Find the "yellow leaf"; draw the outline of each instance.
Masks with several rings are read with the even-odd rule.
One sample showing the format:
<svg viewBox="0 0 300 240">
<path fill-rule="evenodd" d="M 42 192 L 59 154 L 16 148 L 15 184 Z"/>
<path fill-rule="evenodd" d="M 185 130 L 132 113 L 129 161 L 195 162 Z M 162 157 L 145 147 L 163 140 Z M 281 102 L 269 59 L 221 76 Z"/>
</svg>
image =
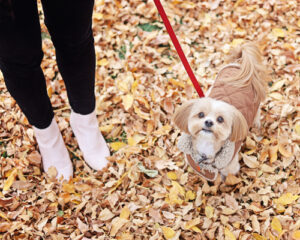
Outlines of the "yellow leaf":
<svg viewBox="0 0 300 240">
<path fill-rule="evenodd" d="M 179 195 L 180 193 L 183 197 L 185 193 L 185 191 L 179 183 L 175 181 L 172 181 L 172 184 L 174 188 L 175 186 L 175 190 L 176 188 L 179 193 Z"/>
<path fill-rule="evenodd" d="M 110 125 L 100 126 L 99 128 L 101 132 L 103 132 L 107 133 L 111 131 L 114 127 L 114 125 L 112 124 L 108 124 Z"/>
<path fill-rule="evenodd" d="M 281 204 L 276 204 L 276 212 L 279 214 L 284 212 L 285 211 L 285 207 Z"/>
<path fill-rule="evenodd" d="M 97 61 L 97 65 L 100 66 L 104 66 L 108 65 L 109 61 L 108 63 L 108 60 L 105 58 L 102 59 Z"/>
<path fill-rule="evenodd" d="M 198 227 L 194 226 L 191 228 L 191 229 L 196 232 L 198 233 L 202 233 L 202 232 Z"/>
<path fill-rule="evenodd" d="M 71 193 L 75 193 L 75 188 L 72 182 L 71 184 L 68 183 L 64 183 L 62 187 L 62 189 L 64 192 Z"/>
<path fill-rule="evenodd" d="M 110 144 L 110 147 L 115 151 L 117 151 L 122 148 L 126 146 L 127 145 L 123 142 L 114 142 Z"/>
<path fill-rule="evenodd" d="M 172 127 L 168 124 L 166 125 L 165 125 L 159 129 L 154 132 L 153 133 L 153 134 L 159 136 L 160 138 L 160 136 L 168 134 L 172 129 Z"/>
<path fill-rule="evenodd" d="M 253 233 L 252 236 L 257 240 L 266 240 L 268 239 L 256 233 Z"/>
<path fill-rule="evenodd" d="M 103 14 L 101 13 L 94 12 L 93 17 L 94 19 L 101 20 L 103 18 Z"/>
<path fill-rule="evenodd" d="M 210 206 L 206 206 L 205 209 L 205 213 L 206 217 L 211 218 L 213 217 L 214 212 L 214 208 Z"/>
<path fill-rule="evenodd" d="M 298 123 L 296 123 L 295 128 L 295 130 L 296 134 L 300 136 L 300 124 Z"/>
<path fill-rule="evenodd" d="M 300 18 L 297 22 L 298 27 L 300 27 Z"/>
<path fill-rule="evenodd" d="M 133 137 L 129 137 L 128 140 L 128 144 L 131 146 L 135 146 L 140 142 L 143 140 L 145 140 L 145 136 L 141 134 L 136 133 L 136 134 L 133 135 Z"/>
<path fill-rule="evenodd" d="M 132 94 L 128 94 L 124 96 L 122 96 L 122 102 L 125 110 L 128 111 L 131 107 L 134 101 L 134 98 Z"/>
<path fill-rule="evenodd" d="M 185 199 L 185 201 L 194 200 L 196 197 L 196 195 L 193 191 L 189 190 L 190 191 L 187 191 Z"/>
<path fill-rule="evenodd" d="M 130 214 L 130 210 L 129 210 L 128 206 L 126 206 L 121 210 L 120 217 L 120 218 L 125 219 L 129 219 Z"/>
<path fill-rule="evenodd" d="M 282 227 L 280 222 L 278 218 L 274 217 L 271 223 L 271 225 L 272 229 L 276 231 L 280 234 L 282 233 Z"/>
<path fill-rule="evenodd" d="M 243 2 L 245 0 L 237 0 L 235 4 L 234 3 L 234 8 L 236 8 L 239 4 Z"/>
<path fill-rule="evenodd" d="M 185 87 L 185 84 L 182 82 L 175 80 L 172 78 L 168 80 L 170 81 L 169 82 L 173 85 L 183 88 Z"/>
<path fill-rule="evenodd" d="M 184 201 L 180 198 L 180 194 L 183 198 L 185 194 L 185 192 L 183 188 L 182 188 L 178 182 L 174 181 L 172 181 L 172 186 L 169 193 L 168 198 L 169 196 L 170 203 L 175 204 L 182 204 L 183 202 Z"/>
<path fill-rule="evenodd" d="M 10 222 L 10 221 L 6 215 L 4 215 L 6 214 L 0 211 L 0 217 L 4 219 L 9 222 Z"/>
<path fill-rule="evenodd" d="M 177 178 L 178 178 L 176 173 L 174 172 L 169 172 L 168 171 L 167 176 L 170 180 L 177 180 Z"/>
<path fill-rule="evenodd" d="M 109 193 L 110 194 L 117 189 L 120 184 L 122 183 L 124 178 L 128 175 L 128 171 L 124 173 L 121 177 L 114 185 L 110 190 Z"/>
<path fill-rule="evenodd" d="M 233 39 L 232 43 L 231 44 L 232 47 L 235 47 L 241 45 L 244 41 L 244 39 L 239 38 L 237 39 Z"/>
<path fill-rule="evenodd" d="M 138 85 L 138 81 L 136 80 L 135 80 L 132 85 L 131 89 L 132 93 L 135 93 L 137 89 Z"/>
<path fill-rule="evenodd" d="M 19 168 L 18 170 L 18 174 L 17 172 L 19 180 L 23 181 L 27 181 L 23 174 L 23 173 Z"/>
<path fill-rule="evenodd" d="M 272 30 L 272 34 L 277 37 L 284 37 L 286 32 L 281 28 L 273 28 Z"/>
<path fill-rule="evenodd" d="M 300 230 L 296 230 L 298 231 L 293 232 L 292 237 L 294 240 L 300 240 Z"/>
<path fill-rule="evenodd" d="M 277 100 L 282 100 L 283 98 L 283 97 L 280 93 L 276 92 L 272 92 L 274 93 L 270 93 L 269 96 L 274 99 Z"/>
<path fill-rule="evenodd" d="M 292 203 L 300 197 L 298 195 L 294 195 L 291 193 L 286 193 L 284 194 L 279 198 L 274 200 L 275 203 L 278 204 L 287 205 Z"/>
<path fill-rule="evenodd" d="M 166 239 L 170 239 L 174 237 L 175 236 L 175 232 L 172 228 L 168 227 L 164 227 L 163 225 L 162 229 L 164 236 Z"/>
<path fill-rule="evenodd" d="M 3 191 L 8 191 L 15 180 L 15 179 L 17 175 L 17 169 L 13 169 L 13 170 L 8 177 L 4 184 Z"/>
<path fill-rule="evenodd" d="M 225 240 L 236 240 L 236 239 L 232 232 L 227 228 L 225 228 L 224 232 L 225 236 Z"/>
<path fill-rule="evenodd" d="M 191 229 L 197 225 L 200 224 L 201 220 L 200 221 L 200 217 L 193 219 L 187 222 L 186 223 L 184 227 L 186 227 L 184 228 L 188 230 Z"/>
</svg>

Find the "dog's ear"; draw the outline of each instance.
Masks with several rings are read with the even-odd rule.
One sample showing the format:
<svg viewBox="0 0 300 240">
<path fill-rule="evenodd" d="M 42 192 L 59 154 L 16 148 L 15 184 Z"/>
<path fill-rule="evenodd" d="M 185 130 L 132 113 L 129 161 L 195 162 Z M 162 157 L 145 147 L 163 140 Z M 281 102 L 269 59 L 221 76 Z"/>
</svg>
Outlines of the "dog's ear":
<svg viewBox="0 0 300 240">
<path fill-rule="evenodd" d="M 248 131 L 248 125 L 246 120 L 242 113 L 236 109 L 234 109 L 233 112 L 233 121 L 232 130 L 230 138 L 230 141 L 235 142 L 244 140 L 246 138 Z"/>
<path fill-rule="evenodd" d="M 178 128 L 182 131 L 189 134 L 188 125 L 188 120 L 192 107 L 195 102 L 194 100 L 190 100 L 190 101 L 183 103 L 178 109 L 177 108 L 173 117 L 173 121 Z"/>
</svg>

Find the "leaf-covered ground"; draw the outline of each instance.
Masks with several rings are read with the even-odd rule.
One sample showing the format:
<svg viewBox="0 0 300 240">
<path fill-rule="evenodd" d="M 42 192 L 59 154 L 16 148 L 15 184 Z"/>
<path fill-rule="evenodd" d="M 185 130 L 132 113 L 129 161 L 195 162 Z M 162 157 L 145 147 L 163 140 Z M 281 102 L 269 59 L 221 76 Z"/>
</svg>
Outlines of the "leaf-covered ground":
<svg viewBox="0 0 300 240">
<path fill-rule="evenodd" d="M 300 40 L 300 5 L 298 0 L 283 0 L 191 1 L 169 0 L 163 2 L 170 20 L 196 75 L 205 92 L 213 82 L 231 48 L 247 40 L 254 40 L 259 42 L 272 79 L 269 83 L 268 96 L 262 107 L 262 129 L 251 129 L 241 153 L 241 172 L 236 176 L 230 176 L 223 182 L 207 183 L 188 167 L 176 146 L 176 141 L 180 133 L 170 121 L 176 106 L 187 100 L 197 96 L 173 47 L 152 1 L 120 0 L 98 0 L 95 5 L 94 24 L 95 45 L 97 54 L 96 89 L 99 126 L 114 153 L 107 171 L 95 172 L 82 162 L 82 156 L 69 125 L 69 115 L 70 111 L 62 78 L 58 71 L 55 59 L 55 52 L 41 16 L 44 57 L 42 65 L 47 81 L 48 90 L 59 124 L 74 164 L 75 173 L 72 181 L 61 186 L 53 180 L 51 171 L 48 176 L 41 171 L 41 161 L 31 127 L 13 99 L 9 95 L 0 76 L 0 150 L 1 154 L 0 169 L 0 239 L 152 239 L 258 239 L 300 239 L 300 116 L 299 112 Z"/>
</svg>

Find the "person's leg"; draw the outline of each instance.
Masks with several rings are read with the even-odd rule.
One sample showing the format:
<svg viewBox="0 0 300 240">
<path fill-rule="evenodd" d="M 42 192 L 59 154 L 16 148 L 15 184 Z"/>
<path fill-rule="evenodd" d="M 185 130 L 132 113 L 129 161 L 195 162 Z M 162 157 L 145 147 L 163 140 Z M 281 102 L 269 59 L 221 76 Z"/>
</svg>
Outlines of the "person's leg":
<svg viewBox="0 0 300 240">
<path fill-rule="evenodd" d="M 49 31 L 56 50 L 56 57 L 59 70 L 64 80 L 66 87 L 69 101 L 72 108 L 76 113 L 87 114 L 93 112 L 95 105 L 95 96 L 94 92 L 95 76 L 95 55 L 94 42 L 92 30 L 92 15 L 94 3 L 94 0 L 42 0 L 45 18 L 45 23 Z"/>
<path fill-rule="evenodd" d="M 94 0 L 42 0 L 45 17 L 45 22 L 55 46 L 58 66 L 65 83 L 69 100 L 72 110 L 71 112 L 70 123 L 78 142 L 79 146 L 83 153 L 84 158 L 90 167 L 96 170 L 100 170 L 108 164 L 106 158 L 110 153 L 104 139 L 99 130 L 95 110 L 95 95 L 94 91 L 95 79 L 95 55 L 94 42 L 92 30 L 92 17 Z"/>
<path fill-rule="evenodd" d="M 16 101 L 28 119 L 29 123 L 38 128 L 45 128 L 49 126 L 54 115 L 49 98 L 47 94 L 45 79 L 40 65 L 43 57 L 43 53 L 41 47 L 41 34 L 37 9 L 36 0 L 28 1 L 12 1 L 11 9 L 12 13 L 12 17 L 3 21 L 0 20 L 0 68 L 3 74 L 6 86 L 11 95 Z"/>
<path fill-rule="evenodd" d="M 9 1 L 10 5 L 6 6 L 10 8 L 10 14 L 4 18 L 0 15 L 0 68 L 3 73 L 4 79 L 8 90 L 28 119 L 29 123 L 33 125 L 36 137 L 42 157 L 44 169 L 46 172 L 51 165 L 57 168 L 59 178 L 62 174 L 67 179 L 72 176 L 73 172 L 72 164 L 65 146 L 59 129 L 55 120 L 50 100 L 47 94 L 44 76 L 40 66 L 43 55 L 41 47 L 41 34 L 37 9 L 36 0 L 22 1 L 17 1 Z M 7 14 L 7 9 L 3 9 Z"/>
</svg>

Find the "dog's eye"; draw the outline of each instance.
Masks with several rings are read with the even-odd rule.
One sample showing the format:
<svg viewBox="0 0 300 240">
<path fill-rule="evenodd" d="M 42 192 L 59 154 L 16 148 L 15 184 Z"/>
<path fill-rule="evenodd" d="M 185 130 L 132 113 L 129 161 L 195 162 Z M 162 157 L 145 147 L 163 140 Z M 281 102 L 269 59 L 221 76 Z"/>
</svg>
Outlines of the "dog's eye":
<svg viewBox="0 0 300 240">
<path fill-rule="evenodd" d="M 217 119 L 217 120 L 219 123 L 223 123 L 224 122 L 224 118 L 221 116 L 220 115 Z"/>
<path fill-rule="evenodd" d="M 199 118 L 203 118 L 205 116 L 203 112 L 200 112 L 198 115 Z"/>
</svg>

